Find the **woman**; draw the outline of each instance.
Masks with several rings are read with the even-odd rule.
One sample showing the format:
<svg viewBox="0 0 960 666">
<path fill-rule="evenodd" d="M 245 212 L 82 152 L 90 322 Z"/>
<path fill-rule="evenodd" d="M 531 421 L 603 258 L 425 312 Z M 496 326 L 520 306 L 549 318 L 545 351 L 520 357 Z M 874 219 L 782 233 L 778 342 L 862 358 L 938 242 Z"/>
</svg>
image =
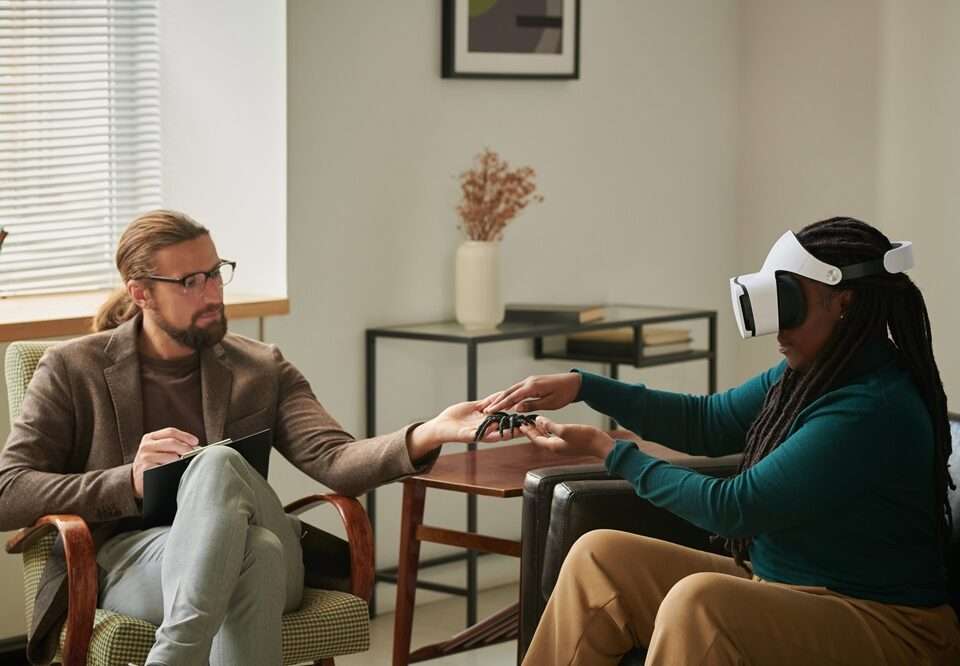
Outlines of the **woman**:
<svg viewBox="0 0 960 666">
<path fill-rule="evenodd" d="M 581 372 L 531 377 L 482 401 L 484 411 L 557 409 L 579 399 L 645 438 L 691 454 L 715 456 L 744 451 L 739 475 L 719 480 L 648 457 L 629 442 L 614 442 L 605 432 L 589 426 L 556 424 L 542 417 L 522 430 L 535 444 L 564 453 L 601 455 L 609 471 L 628 480 L 642 497 L 725 539 L 733 558 L 719 556 L 636 535 L 602 530 L 587 534 L 572 547 L 526 656 L 524 664 L 614 664 L 635 645 L 648 648 L 647 664 L 960 664 L 960 626 L 947 600 L 944 555 L 951 524 L 947 497 L 950 439 L 944 394 L 933 352 L 924 297 L 895 261 L 901 254 L 879 230 L 851 218 L 833 218 L 809 226 L 774 246 L 761 272 L 736 281 L 734 305 L 743 334 L 762 332 L 764 311 L 763 279 L 775 280 L 779 348 L 786 361 L 726 393 L 702 397 L 662 392 Z M 785 273 L 784 252 L 792 252 L 797 274 Z M 808 271 L 811 265 L 825 266 L 823 274 Z"/>
</svg>

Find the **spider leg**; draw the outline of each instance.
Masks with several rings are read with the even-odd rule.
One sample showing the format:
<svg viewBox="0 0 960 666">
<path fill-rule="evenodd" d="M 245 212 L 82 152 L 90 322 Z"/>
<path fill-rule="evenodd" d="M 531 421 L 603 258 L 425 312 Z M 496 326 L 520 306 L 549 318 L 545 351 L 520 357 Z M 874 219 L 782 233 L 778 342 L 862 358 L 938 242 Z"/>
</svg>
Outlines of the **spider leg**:
<svg viewBox="0 0 960 666">
<path fill-rule="evenodd" d="M 505 428 L 505 425 L 509 423 L 510 415 L 505 413 L 500 417 L 499 424 L 499 432 L 500 438 L 502 441 Z"/>
<path fill-rule="evenodd" d="M 477 429 L 474 436 L 474 441 L 481 441 L 485 433 L 485 431 L 496 419 L 495 415 L 489 415 L 482 421 L 480 425 Z"/>
</svg>

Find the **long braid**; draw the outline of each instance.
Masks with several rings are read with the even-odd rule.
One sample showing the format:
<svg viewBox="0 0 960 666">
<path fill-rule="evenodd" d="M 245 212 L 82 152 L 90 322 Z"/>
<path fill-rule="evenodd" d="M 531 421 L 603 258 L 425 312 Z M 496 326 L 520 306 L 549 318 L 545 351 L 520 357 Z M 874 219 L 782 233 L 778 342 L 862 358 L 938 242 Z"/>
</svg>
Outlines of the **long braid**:
<svg viewBox="0 0 960 666">
<path fill-rule="evenodd" d="M 952 448 L 946 409 L 946 399 L 932 350 L 932 337 L 926 308 L 921 292 L 905 274 L 882 274 L 845 282 L 839 288 L 854 290 L 854 297 L 844 319 L 839 322 L 832 336 L 809 369 L 802 373 L 787 368 L 779 381 L 768 391 L 759 414 L 747 432 L 745 451 L 740 467 L 741 472 L 751 467 L 768 455 L 784 440 L 800 412 L 814 400 L 830 390 L 859 350 L 871 339 L 889 335 L 900 352 L 902 362 L 907 368 L 930 413 L 935 433 L 935 467 L 933 477 L 938 516 L 937 531 L 945 547 L 952 527 L 947 489 L 953 487 L 947 465 Z M 891 246 L 889 240 L 879 231 L 860 221 L 850 218 L 832 218 L 808 226 L 797 235 L 801 244 L 820 260 L 840 267 L 880 258 Z M 750 572 L 746 562 L 751 539 L 727 539 L 726 544 L 738 564 Z"/>
<path fill-rule="evenodd" d="M 942 507 L 943 520 L 938 525 L 940 537 L 946 549 L 953 526 L 952 514 L 947 490 L 956 488 L 949 473 L 948 464 L 952 449 L 949 421 L 947 415 L 947 401 L 937 365 L 934 359 L 932 345 L 932 332 L 924 299 L 919 289 L 911 282 L 902 294 L 903 308 L 907 314 L 902 320 L 892 320 L 890 326 L 891 335 L 904 357 L 907 367 L 931 414 L 936 443 L 935 484 L 938 505 Z"/>
</svg>

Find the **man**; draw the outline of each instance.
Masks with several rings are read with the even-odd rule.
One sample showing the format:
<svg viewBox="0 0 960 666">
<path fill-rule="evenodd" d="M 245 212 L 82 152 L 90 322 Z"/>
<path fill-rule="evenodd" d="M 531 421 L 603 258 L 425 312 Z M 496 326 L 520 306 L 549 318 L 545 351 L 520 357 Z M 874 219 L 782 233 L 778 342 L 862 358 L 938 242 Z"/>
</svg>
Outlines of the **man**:
<svg viewBox="0 0 960 666">
<path fill-rule="evenodd" d="M 40 362 L 0 460 L 0 531 L 21 528 L 50 513 L 76 513 L 91 525 L 101 570 L 100 606 L 160 625 L 147 664 L 279 664 L 281 613 L 299 607 L 304 582 L 299 520 L 286 514 L 271 487 L 237 452 L 222 446 L 194 459 L 182 479 L 177 496 L 178 512 L 172 526 L 142 530 L 138 525 L 145 470 L 177 459 L 202 444 L 272 428 L 275 447 L 300 470 L 340 493 L 356 496 L 379 484 L 428 469 L 444 441 L 468 441 L 483 418 L 473 402 L 454 405 L 426 423 L 411 425 L 391 434 L 355 441 L 318 402 L 305 378 L 272 346 L 227 333 L 222 288 L 232 277 L 235 263 L 220 258 L 208 231 L 183 213 L 159 210 L 135 219 L 119 240 L 116 258 L 124 286 L 104 305 L 95 320 L 96 333 L 49 348 Z M 28 649 L 30 660 L 40 664 L 52 660 L 66 607 L 62 546 L 57 545 L 42 578 Z"/>
</svg>

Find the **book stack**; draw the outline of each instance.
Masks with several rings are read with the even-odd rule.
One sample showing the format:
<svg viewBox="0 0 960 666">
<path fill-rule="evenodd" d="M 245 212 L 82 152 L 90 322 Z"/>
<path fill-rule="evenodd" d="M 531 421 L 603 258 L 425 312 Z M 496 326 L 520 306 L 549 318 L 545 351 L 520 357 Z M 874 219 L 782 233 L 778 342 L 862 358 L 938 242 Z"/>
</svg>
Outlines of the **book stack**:
<svg viewBox="0 0 960 666">
<path fill-rule="evenodd" d="M 569 335 L 566 340 L 566 350 L 568 354 L 591 355 L 610 357 L 632 357 L 634 350 L 634 327 L 624 327 L 595 331 L 590 331 Z M 690 351 L 692 339 L 689 329 L 660 327 L 642 327 L 643 342 L 641 356 L 649 356 L 671 354 Z"/>
<path fill-rule="evenodd" d="M 505 323 L 549 323 L 553 324 L 574 323 L 585 323 L 604 319 L 606 315 L 606 309 L 599 305 L 570 305 L 513 303 L 505 305 Z"/>
</svg>

